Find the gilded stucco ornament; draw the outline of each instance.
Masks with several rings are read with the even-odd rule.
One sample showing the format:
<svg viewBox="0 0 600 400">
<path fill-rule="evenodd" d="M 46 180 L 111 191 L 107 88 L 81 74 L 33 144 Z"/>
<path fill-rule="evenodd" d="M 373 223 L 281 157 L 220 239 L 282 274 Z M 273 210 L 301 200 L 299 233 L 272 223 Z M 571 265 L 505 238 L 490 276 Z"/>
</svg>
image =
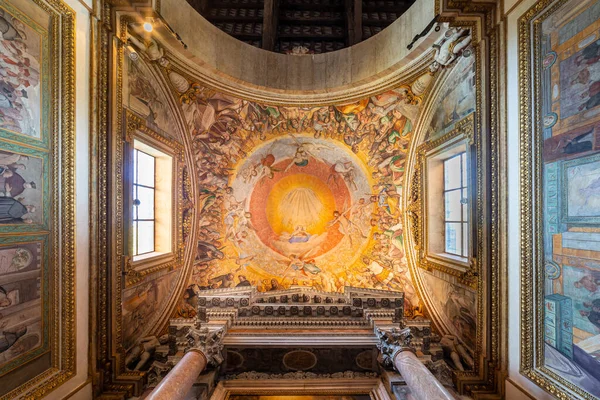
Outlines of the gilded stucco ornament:
<svg viewBox="0 0 600 400">
<path fill-rule="evenodd" d="M 466 51 L 466 55 L 470 55 L 467 49 L 471 41 L 470 29 L 459 27 L 451 27 L 446 32 L 444 37 L 437 43 L 432 46 L 436 51 L 435 56 L 435 60 L 430 67 L 430 71 L 434 72 L 441 68 L 447 67 L 453 64 Z"/>
</svg>

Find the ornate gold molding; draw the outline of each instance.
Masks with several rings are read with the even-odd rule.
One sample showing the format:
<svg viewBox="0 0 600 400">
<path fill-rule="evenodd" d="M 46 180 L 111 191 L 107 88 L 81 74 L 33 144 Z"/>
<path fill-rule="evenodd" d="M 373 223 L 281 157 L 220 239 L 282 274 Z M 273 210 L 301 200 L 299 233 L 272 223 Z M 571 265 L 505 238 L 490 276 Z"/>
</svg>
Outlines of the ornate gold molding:
<svg viewBox="0 0 600 400">
<path fill-rule="evenodd" d="M 541 120 L 541 102 L 536 100 L 541 88 L 540 74 L 541 66 L 541 24 L 569 0 L 542 0 L 537 2 L 519 18 L 519 72 L 520 149 L 521 255 L 521 355 L 520 372 L 539 386 L 558 398 L 566 400 L 575 397 L 592 400 L 596 398 L 548 368 L 544 366 L 544 316 L 539 307 L 544 304 L 544 287 L 543 240 L 542 183 L 541 179 L 542 163 L 540 155 L 542 151 L 542 134 L 540 124 L 536 122 Z"/>
<path fill-rule="evenodd" d="M 134 139 L 138 138 L 146 141 L 150 140 L 152 146 L 167 154 L 174 155 L 174 169 L 173 192 L 175 201 L 172 214 L 172 233 L 171 253 L 167 255 L 154 257 L 146 260 L 136 262 L 127 253 L 123 255 L 126 280 L 126 287 L 142 281 L 145 276 L 164 270 L 172 270 L 182 267 L 184 248 L 183 235 L 184 183 L 183 179 L 184 159 L 184 148 L 182 144 L 164 136 L 147 126 L 146 121 L 129 110 L 125 110 L 125 118 L 124 151 L 132 146 Z M 122 210 L 116 210 L 121 212 L 120 218 L 125 218 L 130 214 Z M 127 159 L 122 159 L 123 169 L 128 168 Z M 129 222 L 124 225 L 129 226 Z"/>
<path fill-rule="evenodd" d="M 50 95 L 48 119 L 48 131 L 42 134 L 47 135 L 38 146 L 51 155 L 52 160 L 47 178 L 51 182 L 52 190 L 50 194 L 51 210 L 49 249 L 50 276 L 46 284 L 50 285 L 50 304 L 43 304 L 51 309 L 49 324 L 51 367 L 0 398 L 9 399 L 17 397 L 30 398 L 41 398 L 73 377 L 76 370 L 76 359 L 75 266 L 75 202 L 75 13 L 67 4 L 60 0 L 30 0 L 48 15 L 50 44 L 48 52 L 50 71 L 46 78 L 50 80 Z M 0 5 L 11 4 L 7 1 L 0 0 Z M 23 138 L 23 145 L 28 146 Z"/>
<path fill-rule="evenodd" d="M 415 166 L 410 189 L 407 212 L 411 222 L 410 229 L 417 254 L 416 262 L 419 267 L 428 271 L 435 269 L 457 278 L 461 284 L 477 289 L 478 285 L 477 278 L 478 272 L 475 258 L 469 259 L 467 265 L 449 260 L 440 260 L 434 255 L 429 253 L 428 247 L 429 235 L 427 220 L 426 190 L 428 183 L 427 168 L 428 154 L 432 151 L 438 149 L 446 144 L 451 145 L 466 142 L 470 148 L 475 144 L 475 133 L 474 114 L 470 114 L 456 124 L 454 129 L 438 138 L 423 143 L 417 149 Z M 469 205 L 476 205 L 474 194 L 478 188 L 472 188 L 469 192 Z M 471 243 L 477 243 L 473 239 Z"/>
</svg>

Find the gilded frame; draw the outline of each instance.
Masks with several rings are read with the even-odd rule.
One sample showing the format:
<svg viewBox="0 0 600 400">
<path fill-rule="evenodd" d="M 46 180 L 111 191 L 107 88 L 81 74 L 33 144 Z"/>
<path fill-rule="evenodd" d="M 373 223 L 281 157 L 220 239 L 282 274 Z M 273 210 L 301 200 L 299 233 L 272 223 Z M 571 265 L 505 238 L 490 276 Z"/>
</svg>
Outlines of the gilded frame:
<svg viewBox="0 0 600 400">
<path fill-rule="evenodd" d="M 417 148 L 415 166 L 411 188 L 410 199 L 408 210 L 411 217 L 411 229 L 416 250 L 416 263 L 420 268 L 430 271 L 434 269 L 456 277 L 460 283 L 476 289 L 477 265 L 472 256 L 464 263 L 429 252 L 429 235 L 428 222 L 426 218 L 428 206 L 427 201 L 428 171 L 427 163 L 430 158 L 439 152 L 462 143 L 466 144 L 469 165 L 473 165 L 472 160 L 477 155 L 473 152 L 475 129 L 474 114 L 470 114 L 456 123 L 455 128 L 438 138 L 424 143 Z M 469 176 L 468 179 L 471 186 L 469 197 L 469 224 L 470 232 L 473 232 L 474 221 L 473 216 L 473 209 L 475 204 L 474 195 L 477 191 L 477 186 L 473 187 L 475 180 L 473 176 Z M 470 234 L 471 242 L 474 242 L 473 234 Z M 472 245 L 469 252 L 473 252 Z"/>
<path fill-rule="evenodd" d="M 123 159 L 124 167 L 128 166 L 130 161 L 128 155 L 133 147 L 133 141 L 137 139 L 173 157 L 173 202 L 175 206 L 172 215 L 172 251 L 167 254 L 143 260 L 134 261 L 130 255 L 131 236 L 127 231 L 123 236 L 127 238 L 128 245 L 124 249 L 128 253 L 124 255 L 126 282 L 127 286 L 140 282 L 145 276 L 165 269 L 172 270 L 181 267 L 183 260 L 185 247 L 180 229 L 183 225 L 183 218 L 181 210 L 183 209 L 183 183 L 184 149 L 182 144 L 166 137 L 147 126 L 146 121 L 129 110 L 124 110 L 125 128 Z M 129 179 L 124 180 L 123 203 L 127 205 L 123 210 L 123 218 L 129 221 L 130 215 L 128 211 L 131 203 L 127 189 L 131 183 Z M 127 230 L 129 224 L 125 224 L 123 229 Z"/>
<path fill-rule="evenodd" d="M 75 63 L 75 12 L 62 0 L 29 0 L 32 5 L 47 14 L 49 22 L 47 44 L 42 53 L 48 55 L 47 63 L 42 59 L 42 78 L 46 77 L 47 83 L 42 82 L 44 93 L 41 100 L 42 108 L 41 135 L 40 140 L 3 130 L 0 135 L 8 143 L 21 153 L 43 158 L 44 162 L 45 190 L 44 223 L 1 231 L 1 241 L 7 242 L 35 237 L 44 237 L 43 241 L 47 244 L 48 269 L 43 290 L 49 290 L 49 303 L 43 306 L 48 309 L 49 317 L 44 329 L 49 331 L 50 367 L 0 397 L 2 400 L 17 397 L 38 398 L 43 397 L 73 377 L 76 369 L 75 274 Z M 16 7 L 13 0 L 0 0 L 0 7 Z"/>
<path fill-rule="evenodd" d="M 596 398 L 552 371 L 544 365 L 544 313 L 539 311 L 539 305 L 544 303 L 543 225 L 542 186 L 542 126 L 534 121 L 541 121 L 541 101 L 537 101 L 541 86 L 541 30 L 543 22 L 570 0 L 542 0 L 537 2 L 518 19 L 519 73 L 520 155 L 521 249 L 521 355 L 520 372 L 534 383 L 559 399 L 564 400 L 575 398 L 590 399 Z"/>
</svg>

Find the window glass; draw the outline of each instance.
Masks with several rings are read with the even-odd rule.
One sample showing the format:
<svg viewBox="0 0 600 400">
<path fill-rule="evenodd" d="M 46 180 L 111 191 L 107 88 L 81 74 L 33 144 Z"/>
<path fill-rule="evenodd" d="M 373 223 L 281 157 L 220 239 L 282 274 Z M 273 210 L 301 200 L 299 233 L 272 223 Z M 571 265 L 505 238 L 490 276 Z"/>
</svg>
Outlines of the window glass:
<svg viewBox="0 0 600 400">
<path fill-rule="evenodd" d="M 452 190 L 445 193 L 445 221 L 461 221 L 462 213 L 462 207 L 461 202 L 462 194 L 460 189 Z"/>
<path fill-rule="evenodd" d="M 156 158 L 139 150 L 135 149 L 134 154 L 133 200 L 133 208 L 132 212 L 133 218 L 132 234 L 133 242 L 133 255 L 139 255 L 155 251 L 155 245 L 154 241 L 155 235 L 155 170 Z"/>
<path fill-rule="evenodd" d="M 466 152 L 462 152 L 444 161 L 444 194 L 445 252 L 451 254 L 463 257 L 467 257 L 468 253 L 468 209 Z"/>
<path fill-rule="evenodd" d="M 154 227 L 154 221 L 137 221 L 138 227 L 138 255 L 141 254 L 149 253 L 154 251 L 154 234 L 155 236 Z"/>
<path fill-rule="evenodd" d="M 462 234 L 461 223 L 448 223 L 447 221 L 445 232 L 445 250 L 447 253 L 460 255 L 462 251 Z"/>
<path fill-rule="evenodd" d="M 445 190 L 457 189 L 461 187 L 461 159 L 460 155 L 452 157 L 444 162 L 444 182 Z"/>
<path fill-rule="evenodd" d="M 137 180 L 136 184 L 142 185 L 150 187 L 155 187 L 155 158 L 141 151 L 135 150 L 138 155 L 137 170 Z"/>
<path fill-rule="evenodd" d="M 155 191 L 153 188 L 149 188 L 141 186 L 137 186 L 137 199 L 139 203 L 137 207 L 137 219 L 152 220 L 154 219 L 154 197 Z"/>
</svg>

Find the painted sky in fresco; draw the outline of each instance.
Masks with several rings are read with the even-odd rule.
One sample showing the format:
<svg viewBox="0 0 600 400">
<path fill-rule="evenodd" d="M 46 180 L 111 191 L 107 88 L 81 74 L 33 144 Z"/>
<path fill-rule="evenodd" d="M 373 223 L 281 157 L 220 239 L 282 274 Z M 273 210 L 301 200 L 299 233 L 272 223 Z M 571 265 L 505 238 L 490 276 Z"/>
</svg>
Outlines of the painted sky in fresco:
<svg viewBox="0 0 600 400">
<path fill-rule="evenodd" d="M 200 188 L 198 240 L 193 275 L 178 314 L 184 316 L 194 315 L 196 299 L 202 290 L 251 285 L 262 291 L 278 290 L 295 285 L 311 286 L 324 291 L 340 291 L 346 286 L 401 290 L 406 293 L 408 306 L 417 301 L 404 254 L 402 216 L 400 209 L 405 160 L 413 134 L 413 118 L 418 115 L 419 107 L 410 103 L 405 89 L 393 90 L 348 105 L 315 107 L 289 107 L 260 104 L 224 95 L 194 82 L 171 69 L 168 76 L 187 122 L 195 154 L 196 180 Z"/>
</svg>

